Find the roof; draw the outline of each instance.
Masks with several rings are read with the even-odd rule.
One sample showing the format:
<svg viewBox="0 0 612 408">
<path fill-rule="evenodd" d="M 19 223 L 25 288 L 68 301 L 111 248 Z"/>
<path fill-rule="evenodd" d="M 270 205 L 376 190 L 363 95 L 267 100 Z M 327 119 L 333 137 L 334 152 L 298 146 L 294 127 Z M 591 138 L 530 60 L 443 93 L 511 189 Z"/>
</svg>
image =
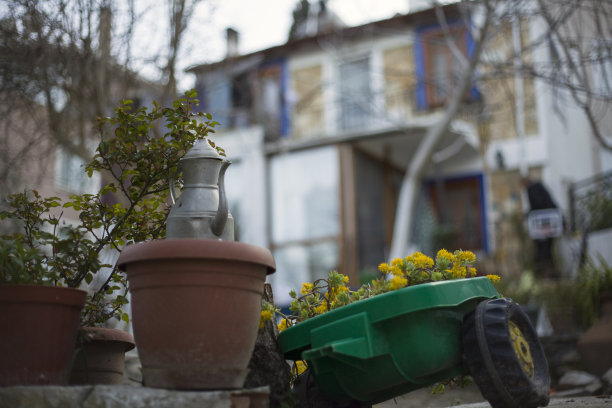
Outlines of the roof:
<svg viewBox="0 0 612 408">
<path fill-rule="evenodd" d="M 350 40 L 357 40 L 364 37 L 368 37 L 377 32 L 406 25 L 427 25 L 437 22 L 435 9 L 431 8 L 412 13 L 404 14 L 398 14 L 388 19 L 380 20 L 357 26 L 342 28 L 320 33 L 313 36 L 300 38 L 286 42 L 286 43 L 250 53 L 226 58 L 217 62 L 195 65 L 186 69 L 186 72 L 196 73 L 203 73 L 215 71 L 221 68 L 233 66 L 239 63 L 256 60 L 260 61 L 264 60 L 268 61 L 280 58 L 292 52 L 318 46 L 321 40 L 327 39 L 338 36 Z M 458 5 L 454 3 L 441 6 L 448 17 L 456 17 L 460 11 Z"/>
</svg>

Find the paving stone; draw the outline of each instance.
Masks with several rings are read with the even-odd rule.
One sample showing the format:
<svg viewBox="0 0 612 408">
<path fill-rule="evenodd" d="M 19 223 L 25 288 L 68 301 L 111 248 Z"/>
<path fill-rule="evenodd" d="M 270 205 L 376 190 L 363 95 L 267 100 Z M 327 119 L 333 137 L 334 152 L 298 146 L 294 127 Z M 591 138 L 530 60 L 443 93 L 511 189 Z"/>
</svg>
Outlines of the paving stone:
<svg viewBox="0 0 612 408">
<path fill-rule="evenodd" d="M 584 387 L 600 381 L 598 377 L 586 372 L 574 370 L 566 372 L 560 379 L 559 382 L 559 388 L 562 389 L 563 388 Z"/>
</svg>

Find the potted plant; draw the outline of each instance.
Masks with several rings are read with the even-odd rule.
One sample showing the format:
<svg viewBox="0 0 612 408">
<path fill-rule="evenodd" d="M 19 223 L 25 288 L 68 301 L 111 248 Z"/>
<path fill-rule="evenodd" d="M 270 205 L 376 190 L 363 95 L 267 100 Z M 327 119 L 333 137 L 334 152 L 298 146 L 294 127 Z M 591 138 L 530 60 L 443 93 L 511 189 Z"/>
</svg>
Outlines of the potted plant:
<svg viewBox="0 0 612 408">
<path fill-rule="evenodd" d="M 155 239 L 127 246 L 120 255 L 118 264 L 126 271 L 130 288 L 134 333 L 142 366 L 143 381 L 146 386 L 176 389 L 235 389 L 243 386 L 248 370 L 248 365 L 256 340 L 260 306 L 266 275 L 274 271 L 274 261 L 268 249 L 233 241 L 233 227 L 224 197 L 222 178 L 228 164 L 210 141 L 200 140 L 181 160 L 181 168 L 184 178 L 184 189 L 168 218 L 166 239 Z M 205 137 L 209 130 L 191 111 L 186 110 L 187 118 L 167 117 L 169 131 L 163 141 L 181 139 L 185 133 Z M 110 134 L 123 139 L 131 137 L 151 143 L 158 143 L 158 139 L 149 138 L 147 126 L 141 129 L 142 120 L 137 117 L 120 116 L 110 122 L 115 127 Z M 167 176 L 175 176 L 178 162 L 170 162 L 162 171 Z M 107 146 L 124 150 L 119 141 L 110 138 Z M 166 149 L 161 149 L 157 154 L 166 154 Z M 167 188 L 167 181 L 159 189 Z"/>
<path fill-rule="evenodd" d="M 125 275 L 113 264 L 102 264 L 100 254 L 111 251 L 120 252 L 126 244 L 163 237 L 168 209 L 166 203 L 169 177 L 177 172 L 178 161 L 196 140 L 204 138 L 215 124 L 208 116 L 197 122 L 194 118 L 205 114 L 193 114 L 192 107 L 197 102 L 195 92 L 191 91 L 174 103 L 173 108 L 163 108 L 157 104 L 149 111 L 145 108 L 133 109 L 131 101 L 123 101 L 115 111 L 115 117 L 99 119 L 97 128 L 100 134 L 100 141 L 93 159 L 85 169 L 90 177 L 96 172 L 101 172 L 105 181 L 97 193 L 74 195 L 64 203 L 58 197 L 43 198 L 35 191 L 9 196 L 10 210 L 2 212 L 1 217 L 14 219 L 22 225 L 23 232 L 4 237 L 21 243 L 25 253 L 38 255 L 48 273 L 50 285 L 76 287 L 89 286 L 86 304 L 81 317 L 82 345 L 97 345 L 96 334 L 124 348 L 133 347 L 133 342 L 127 333 L 114 333 L 101 327 L 112 317 L 128 321 L 129 317 L 122 308 L 127 302 L 127 287 Z M 62 217 L 69 207 L 76 212 L 80 222 L 75 225 L 67 224 Z M 158 136 L 160 123 L 170 130 L 162 137 Z M 97 359 L 89 355 L 84 361 L 92 362 Z M 107 131 L 112 127 L 114 131 L 111 137 Z M 92 325 L 95 329 L 84 329 Z"/>
<path fill-rule="evenodd" d="M 277 313 L 281 315 L 278 342 L 285 358 L 296 361 L 296 372 L 309 368 L 309 375 L 303 374 L 296 379 L 293 393 L 308 406 L 318 406 L 315 396 L 325 402 L 343 406 L 378 403 L 422 387 L 436 383 L 434 390 L 443 389 L 445 384 L 466 374 L 470 374 L 487 400 L 494 406 L 515 406 L 534 407 L 547 403 L 550 381 L 545 355 L 529 319 L 515 302 L 501 297 L 491 283 L 500 280 L 498 275 L 477 276 L 473 263 L 476 257 L 469 251 L 449 252 L 441 249 L 434 260 L 420 252 L 379 265 L 381 277 L 356 289 L 348 288 L 348 278 L 332 270 L 328 278 L 302 284 L 300 296 L 293 290 L 290 309 L 294 314 L 286 317 L 271 305 L 264 305 L 261 314 L 262 321 Z"/>
<path fill-rule="evenodd" d="M 3 237 L 21 244 L 29 253 L 36 254 L 47 273 L 48 281 L 50 285 L 84 289 L 87 293 L 85 307 L 80 316 L 80 328 L 76 346 L 77 354 L 70 378 L 71 383 L 95 382 L 100 383 L 116 383 L 122 381 L 124 352 L 134 347 L 134 342 L 129 333 L 119 330 L 94 326 L 100 326 L 113 317 L 127 319 L 128 315 L 121 308 L 126 303 L 124 283 L 125 277 L 113 270 L 112 265 L 102 264 L 100 253 L 111 247 L 105 243 L 103 233 L 98 235 L 92 227 L 94 222 L 101 224 L 92 208 L 85 208 L 79 213 L 81 221 L 78 225 L 64 222 L 63 212 L 54 210 L 77 206 L 84 201 L 85 195 L 74 195 L 68 202 L 62 202 L 56 197 L 43 198 L 36 190 L 12 195 L 8 197 L 9 210 L 3 212 L 0 216 L 18 221 L 21 226 L 21 232 Z M 102 350 L 111 350 L 100 359 L 89 352 L 92 347 Z M 107 361 L 111 364 L 99 369 L 91 363 L 97 361 Z M 113 376 L 107 376 L 108 372 L 113 372 Z M 95 373 L 102 373 L 101 378 Z"/>
<path fill-rule="evenodd" d="M 28 384 L 66 384 L 79 325 L 79 316 L 85 301 L 86 292 L 77 289 L 55 286 L 57 277 L 53 270 L 48 269 L 43 256 L 36 249 L 26 246 L 19 240 L 0 238 L 0 334 L 0 386 Z"/>
</svg>

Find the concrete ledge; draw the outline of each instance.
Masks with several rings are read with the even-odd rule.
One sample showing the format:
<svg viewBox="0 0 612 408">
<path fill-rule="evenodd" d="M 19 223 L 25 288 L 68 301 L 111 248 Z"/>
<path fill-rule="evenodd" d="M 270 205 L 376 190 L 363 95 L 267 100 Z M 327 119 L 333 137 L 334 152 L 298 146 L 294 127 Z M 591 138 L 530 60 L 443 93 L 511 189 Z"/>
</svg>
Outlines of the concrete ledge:
<svg viewBox="0 0 612 408">
<path fill-rule="evenodd" d="M 129 386 L 99 386 L 22 386 L 0 387 L 0 407 L 23 408 L 39 407 L 44 408 L 171 408 L 179 407 L 188 408 L 263 408 L 268 407 L 269 387 L 262 387 L 245 390 L 211 391 L 181 391 Z"/>
</svg>

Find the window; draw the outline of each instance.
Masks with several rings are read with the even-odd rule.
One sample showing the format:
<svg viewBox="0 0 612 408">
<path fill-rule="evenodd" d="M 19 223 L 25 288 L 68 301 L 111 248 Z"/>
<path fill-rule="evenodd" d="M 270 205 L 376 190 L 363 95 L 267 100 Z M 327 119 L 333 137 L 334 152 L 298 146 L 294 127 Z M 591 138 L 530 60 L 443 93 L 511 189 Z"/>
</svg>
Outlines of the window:
<svg viewBox="0 0 612 408">
<path fill-rule="evenodd" d="M 593 89 L 595 93 L 603 98 L 607 98 L 612 97 L 612 41 L 608 40 L 597 40 L 593 42 L 592 53 L 592 59 L 595 61 L 593 65 Z"/>
<path fill-rule="evenodd" d="M 202 101 L 201 108 L 206 111 L 210 112 L 213 116 L 214 120 L 220 123 L 222 130 L 228 130 L 232 125 L 231 119 L 232 107 L 232 82 L 222 73 L 213 73 L 203 81 L 198 83 L 197 88 L 201 90 L 199 96 Z"/>
<path fill-rule="evenodd" d="M 339 264 L 339 242 L 340 231 L 338 190 L 339 186 L 338 155 L 336 147 L 325 147 L 278 155 L 270 159 L 271 227 L 272 247 L 277 266 L 277 273 L 271 276 L 275 289 L 276 302 L 280 305 L 289 304 L 288 292 L 292 289 L 299 290 L 301 283 L 327 276 L 330 270 L 337 269 Z"/>
<path fill-rule="evenodd" d="M 85 170 L 85 161 L 80 157 L 71 153 L 60 147 L 57 152 L 56 169 L 56 184 L 58 188 L 74 193 L 84 193 L 91 189 L 95 182 L 95 178 L 89 179 Z"/>
<path fill-rule="evenodd" d="M 433 231 L 430 231 L 433 248 L 451 248 L 469 250 L 487 250 L 483 184 L 482 175 L 458 178 L 433 180 L 426 183 L 426 189 L 431 212 L 434 218 Z"/>
<path fill-rule="evenodd" d="M 461 67 L 460 63 L 448 44 L 448 40 L 441 28 L 438 26 L 417 30 L 417 45 L 415 49 L 415 55 L 418 81 L 417 98 L 417 104 L 419 108 L 424 109 L 443 105 L 451 94 L 451 90 L 457 83 Z M 471 40 L 464 27 L 457 24 L 453 24 L 449 27 L 450 35 L 450 41 L 453 41 L 459 51 L 464 55 L 468 55 L 468 50 L 471 45 Z M 476 96 L 474 89 L 468 97 L 472 98 Z"/>
<path fill-rule="evenodd" d="M 341 115 L 340 120 L 340 128 L 343 130 L 350 130 L 364 127 L 370 123 L 370 119 L 373 100 L 373 97 L 370 86 L 370 61 L 368 57 L 341 64 L 339 68 L 339 80 L 340 86 L 339 91 L 340 111 Z"/>
<path fill-rule="evenodd" d="M 387 258 L 392 236 L 395 213 L 397 202 L 397 195 L 400 191 L 403 173 L 385 162 L 359 150 L 355 149 L 354 154 L 354 174 L 356 217 L 355 216 L 357 235 L 357 250 L 358 270 L 361 277 L 374 275 L 378 273 L 378 265 Z"/>
<path fill-rule="evenodd" d="M 252 104 L 252 98 L 249 71 L 232 76 L 227 75 L 227 73 L 219 71 L 211 73 L 207 77 L 198 79 L 196 86 L 202 103 L 198 109 L 211 113 L 215 121 L 219 122 L 222 130 L 226 130 L 237 127 L 244 127 L 250 125 L 250 112 Z"/>
<path fill-rule="evenodd" d="M 283 84 L 284 78 L 283 72 L 284 66 L 284 62 L 277 62 L 264 65 L 258 70 L 258 83 L 259 91 L 254 94 L 256 99 L 253 105 L 257 112 L 258 118 L 258 122 L 263 124 L 266 136 L 268 140 L 277 139 L 288 134 L 288 124 L 286 119 L 286 115 L 283 96 L 284 88 Z"/>
<path fill-rule="evenodd" d="M 226 69 L 222 68 L 198 77 L 196 85 L 203 103 L 200 107 L 203 111 L 209 112 L 217 122 L 221 124 L 223 130 L 248 127 L 254 124 L 263 124 L 268 139 L 277 139 L 288 134 L 288 121 L 284 97 L 286 76 L 284 60 L 266 63 L 258 67 L 259 58 L 254 58 Z"/>
<path fill-rule="evenodd" d="M 311 66 L 292 70 L 291 75 L 291 97 L 290 99 L 292 106 L 291 131 L 294 138 L 310 138 L 322 134 L 324 130 L 324 118 L 323 75 L 323 70 L 321 65 Z"/>
<path fill-rule="evenodd" d="M 232 85 L 231 90 L 232 98 L 231 113 L 232 117 L 231 122 L 231 127 L 247 127 L 250 123 L 250 111 L 252 104 L 252 100 L 251 89 L 249 81 L 249 74 L 248 72 L 242 73 L 232 78 Z"/>
</svg>

